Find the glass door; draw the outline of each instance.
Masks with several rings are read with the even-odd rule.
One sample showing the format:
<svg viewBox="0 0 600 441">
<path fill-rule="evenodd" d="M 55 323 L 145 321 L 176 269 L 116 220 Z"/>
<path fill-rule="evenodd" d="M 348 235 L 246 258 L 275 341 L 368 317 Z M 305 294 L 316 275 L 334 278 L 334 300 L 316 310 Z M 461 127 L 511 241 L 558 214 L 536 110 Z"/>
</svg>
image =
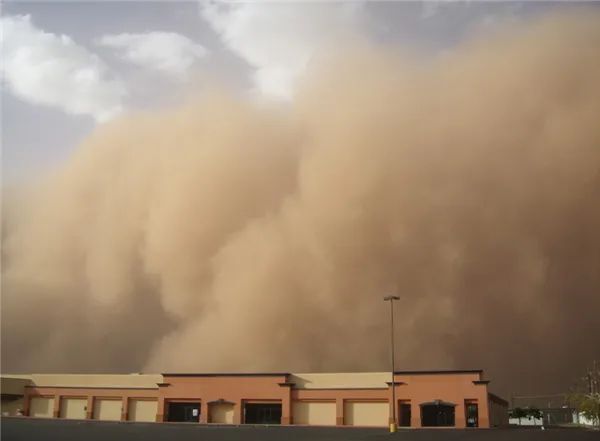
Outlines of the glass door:
<svg viewBox="0 0 600 441">
<path fill-rule="evenodd" d="M 466 406 L 466 426 L 469 427 L 478 427 L 478 404 L 476 403 L 468 403 Z"/>
</svg>

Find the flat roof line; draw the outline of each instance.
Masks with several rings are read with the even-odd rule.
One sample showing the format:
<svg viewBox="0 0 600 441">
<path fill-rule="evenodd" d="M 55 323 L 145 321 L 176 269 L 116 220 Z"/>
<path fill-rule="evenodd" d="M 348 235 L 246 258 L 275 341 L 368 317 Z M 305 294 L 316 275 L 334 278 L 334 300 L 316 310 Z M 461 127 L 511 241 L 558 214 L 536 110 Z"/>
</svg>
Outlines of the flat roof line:
<svg viewBox="0 0 600 441">
<path fill-rule="evenodd" d="M 147 373 L 97 374 L 24 374 L 24 377 L 14 377 L 15 374 L 9 375 L 2 375 L 2 379 L 31 379 L 33 375 L 46 376 L 61 376 L 80 377 L 101 376 L 112 377 L 131 376 L 148 377 L 161 375 L 164 377 L 276 377 L 296 375 L 352 375 L 361 374 L 365 375 L 382 374 L 388 374 L 389 371 L 377 372 L 315 372 L 311 373 L 307 372 L 298 373 L 286 372 L 241 372 L 227 373 L 205 372 L 196 373 L 192 372 L 184 373 Z M 393 373 L 396 375 L 425 375 L 448 374 L 480 374 L 484 372 L 481 368 L 474 370 L 398 370 Z"/>
<path fill-rule="evenodd" d="M 404 371 L 395 371 L 394 374 L 397 375 L 424 375 L 447 374 L 480 374 L 484 372 L 481 368 L 477 370 L 426 370 Z"/>
<path fill-rule="evenodd" d="M 316 373 L 309 373 L 305 372 L 301 373 L 281 372 L 258 372 L 246 373 L 242 372 L 232 373 L 163 373 L 161 375 L 168 377 L 270 377 L 296 375 L 330 375 L 361 374 L 369 375 L 370 374 L 386 374 L 387 372 L 383 372 L 342 372 Z M 480 374 L 484 372 L 481 368 L 476 370 L 413 370 L 395 371 L 394 375 L 425 375 L 448 374 Z"/>
<path fill-rule="evenodd" d="M 285 372 L 287 373 L 161 373 L 165 377 L 274 377 L 287 376 L 292 374 Z"/>
</svg>

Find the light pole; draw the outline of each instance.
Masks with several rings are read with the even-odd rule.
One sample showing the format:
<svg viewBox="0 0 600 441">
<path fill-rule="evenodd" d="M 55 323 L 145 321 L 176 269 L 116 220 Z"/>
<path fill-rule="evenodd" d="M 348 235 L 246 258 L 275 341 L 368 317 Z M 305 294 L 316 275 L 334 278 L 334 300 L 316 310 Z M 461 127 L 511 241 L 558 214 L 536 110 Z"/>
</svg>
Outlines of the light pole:
<svg viewBox="0 0 600 441">
<path fill-rule="evenodd" d="M 391 339 L 390 343 L 391 355 L 392 393 L 392 422 L 390 425 L 390 432 L 396 432 L 397 427 L 396 416 L 396 408 L 395 385 L 395 359 L 394 336 L 394 301 L 401 299 L 397 296 L 387 296 L 382 300 L 390 302 L 391 324 Z"/>
</svg>

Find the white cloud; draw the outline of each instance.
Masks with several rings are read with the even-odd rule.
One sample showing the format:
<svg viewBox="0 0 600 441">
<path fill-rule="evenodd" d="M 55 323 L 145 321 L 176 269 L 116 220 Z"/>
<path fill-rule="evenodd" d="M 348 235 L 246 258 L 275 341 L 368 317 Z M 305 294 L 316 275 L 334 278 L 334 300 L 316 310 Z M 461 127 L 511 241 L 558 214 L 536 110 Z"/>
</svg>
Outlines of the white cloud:
<svg viewBox="0 0 600 441">
<path fill-rule="evenodd" d="M 140 67 L 168 75 L 180 80 L 186 80 L 190 69 L 197 60 L 208 55 L 208 50 L 181 34 L 166 32 L 151 32 L 143 34 L 133 34 L 125 33 L 117 35 L 106 35 L 96 40 L 96 44 L 116 49 L 119 51 L 121 58 Z"/>
<path fill-rule="evenodd" d="M 428 18 L 432 17 L 439 12 L 440 9 L 449 6 L 453 5 L 462 4 L 468 6 L 471 2 L 471 0 L 422 0 L 423 8 L 421 14 L 421 18 Z"/>
<path fill-rule="evenodd" d="M 295 80 L 303 73 L 315 52 L 324 45 L 337 40 L 348 34 L 361 30 L 363 2 L 249 2 L 245 3 L 208 1 L 200 3 L 200 15 L 219 35 L 223 43 L 255 69 L 254 80 L 256 87 L 263 93 L 273 98 L 286 99 L 291 97 Z"/>
<path fill-rule="evenodd" d="M 500 10 L 495 10 L 495 7 L 503 4 L 496 1 L 498 0 L 478 0 L 482 3 L 490 3 L 494 11 L 477 18 L 474 25 L 481 28 L 500 28 L 507 24 L 513 24 L 517 22 L 521 19 L 521 13 L 524 6 L 523 2 L 507 2 L 504 8 Z M 439 13 L 445 6 L 455 6 L 458 4 L 462 6 L 468 7 L 472 4 L 474 0 L 423 0 L 422 5 L 422 11 L 421 18 L 426 19 L 430 18 Z"/>
<path fill-rule="evenodd" d="M 1 17 L 2 32 L 1 36 L 2 52 L 1 70 L 4 84 L 14 95 L 33 104 L 58 108 L 71 115 L 90 115 L 100 122 L 108 120 L 122 111 L 122 101 L 127 94 L 126 88 L 122 82 L 108 78 L 108 68 L 100 58 L 72 40 L 69 36 L 49 33 L 35 27 L 29 15 Z"/>
<path fill-rule="evenodd" d="M 493 31 L 505 29 L 507 25 L 514 25 L 522 20 L 521 14 L 523 7 L 523 3 L 518 3 L 514 4 L 510 4 L 502 11 L 495 14 L 489 14 L 485 15 L 475 23 L 474 29 L 478 29 L 490 31 Z"/>
</svg>

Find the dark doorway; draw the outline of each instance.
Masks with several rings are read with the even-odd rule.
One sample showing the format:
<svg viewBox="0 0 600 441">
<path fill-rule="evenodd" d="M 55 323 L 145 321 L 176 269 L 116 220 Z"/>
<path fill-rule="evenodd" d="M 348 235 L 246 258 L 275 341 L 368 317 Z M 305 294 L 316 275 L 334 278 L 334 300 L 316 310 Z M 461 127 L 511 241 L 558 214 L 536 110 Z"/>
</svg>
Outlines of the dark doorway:
<svg viewBox="0 0 600 441">
<path fill-rule="evenodd" d="M 168 416 L 167 421 L 170 422 L 196 422 L 196 423 L 200 421 L 200 410 L 201 408 L 200 403 L 176 402 L 169 402 L 168 405 Z"/>
<path fill-rule="evenodd" d="M 478 404 L 476 403 L 467 403 L 466 406 L 466 426 L 475 428 L 478 427 Z"/>
<path fill-rule="evenodd" d="M 411 425 L 411 404 L 409 403 L 401 403 L 399 407 L 400 413 L 399 422 L 401 427 L 410 427 Z"/>
<path fill-rule="evenodd" d="M 281 424 L 282 410 L 282 403 L 246 403 L 244 407 L 244 424 Z"/>
<path fill-rule="evenodd" d="M 425 403 L 421 404 L 421 425 L 424 427 L 450 427 L 455 426 L 455 404 L 441 401 L 434 401 L 436 402 Z"/>
</svg>

